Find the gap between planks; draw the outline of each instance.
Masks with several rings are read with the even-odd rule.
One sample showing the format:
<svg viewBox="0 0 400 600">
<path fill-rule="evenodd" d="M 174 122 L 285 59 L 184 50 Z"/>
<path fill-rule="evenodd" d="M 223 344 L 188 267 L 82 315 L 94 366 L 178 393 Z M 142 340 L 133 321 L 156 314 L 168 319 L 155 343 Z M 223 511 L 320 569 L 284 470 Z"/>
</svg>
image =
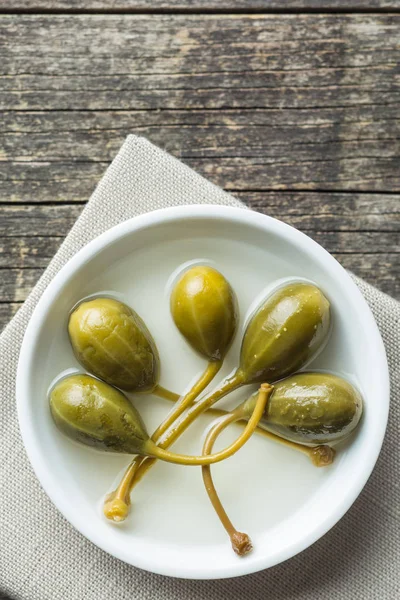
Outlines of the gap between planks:
<svg viewBox="0 0 400 600">
<path fill-rule="evenodd" d="M 276 15 L 280 16 L 303 15 L 339 15 L 381 15 L 400 14 L 400 7 L 393 4 L 392 6 L 382 7 L 370 7 L 366 6 L 347 8 L 325 6 L 321 8 L 307 7 L 278 8 L 277 6 L 269 8 L 218 8 L 212 9 L 191 7 L 183 8 L 156 8 L 152 9 L 140 8 L 114 8 L 110 9 L 96 8 L 82 8 L 78 9 L 70 8 L 9 8 L 0 7 L 0 15 L 31 15 L 35 16 L 58 15 L 70 15 L 74 16 L 85 15 L 142 15 L 146 16 L 157 15 L 196 15 L 200 16 L 205 15 L 237 16 L 246 15 Z"/>
</svg>

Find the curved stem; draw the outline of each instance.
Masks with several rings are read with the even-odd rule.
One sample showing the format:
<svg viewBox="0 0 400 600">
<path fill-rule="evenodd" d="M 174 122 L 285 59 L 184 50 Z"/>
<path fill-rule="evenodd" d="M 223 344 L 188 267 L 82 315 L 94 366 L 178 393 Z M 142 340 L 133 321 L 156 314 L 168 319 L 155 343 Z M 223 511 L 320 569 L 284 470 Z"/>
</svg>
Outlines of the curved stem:
<svg viewBox="0 0 400 600">
<path fill-rule="evenodd" d="M 181 401 L 179 396 L 158 385 L 152 392 L 170 401 L 176 402 L 176 405 L 168 416 L 154 432 L 151 439 L 155 442 L 165 433 L 170 426 L 188 407 L 192 405 L 197 396 L 203 391 L 219 371 L 222 365 L 222 360 L 208 363 L 206 370 L 187 394 L 183 396 Z M 106 497 L 103 509 L 104 514 L 106 518 L 118 522 L 124 520 L 129 512 L 130 504 L 130 490 L 137 470 L 143 460 L 143 456 L 137 456 L 130 464 L 125 472 L 123 477 L 116 490 L 112 492 Z"/>
<path fill-rule="evenodd" d="M 309 446 L 296 442 L 290 441 L 264 428 L 262 424 L 256 427 L 255 433 L 271 440 L 279 443 L 304 454 L 309 457 L 313 464 L 318 467 L 322 467 L 329 466 L 334 460 L 336 453 L 335 449 L 326 444 L 321 444 L 317 446 Z M 233 414 L 230 412 L 222 409 L 214 408 L 209 408 L 205 413 L 217 417 L 222 417 Z M 247 421 L 247 416 L 243 415 L 234 421 L 240 426 L 240 421 Z M 137 458 L 138 463 L 147 460 L 140 457 Z"/>
<path fill-rule="evenodd" d="M 139 481 L 143 476 L 156 461 L 156 458 L 150 457 L 136 457 L 130 464 L 124 475 L 122 480 L 116 490 L 107 496 L 103 509 L 104 514 L 107 518 L 115 521 L 119 521 L 125 519 L 129 511 L 130 501 L 130 493 L 135 483 Z M 162 449 L 167 449 L 192 422 L 200 414 L 210 408 L 213 404 L 233 390 L 245 384 L 244 378 L 241 374 L 236 372 L 233 377 L 222 383 L 220 387 L 211 394 L 191 407 L 184 418 L 176 428 L 172 429 L 162 442 L 158 444 L 158 448 Z"/>
<path fill-rule="evenodd" d="M 103 509 L 104 514 L 107 518 L 116 522 L 124 520 L 128 516 L 130 505 L 130 493 L 133 486 L 156 461 L 156 458 L 150 457 L 141 457 L 137 456 L 130 464 L 116 490 L 107 496 Z M 262 411 L 260 415 L 256 415 L 252 422 L 249 421 L 248 426 L 238 440 L 225 451 L 227 452 L 234 453 L 243 445 L 252 434 L 254 430 L 257 426 L 258 420 L 262 415 Z M 157 447 L 159 452 L 168 447 L 169 443 L 167 439 Z M 266 386 L 268 397 L 272 390 L 272 386 Z M 226 456 L 217 459 L 222 461 Z M 197 457 L 189 457 L 190 459 Z"/>
<path fill-rule="evenodd" d="M 214 464 L 222 461 L 228 458 L 237 452 L 250 438 L 254 432 L 260 419 L 261 419 L 270 395 L 273 389 L 272 385 L 266 384 L 262 384 L 260 388 L 256 404 L 253 412 L 245 428 L 239 437 L 229 446 L 222 451 L 206 456 L 193 456 L 177 454 L 169 452 L 153 443 L 149 449 L 149 453 L 154 454 L 155 457 L 166 461 L 189 466 L 200 466 Z"/>
<path fill-rule="evenodd" d="M 169 401 L 177 402 L 180 398 L 179 394 L 177 394 L 159 385 L 157 385 L 152 391 L 151 393 Z"/>
<path fill-rule="evenodd" d="M 134 477 L 136 469 L 139 464 L 142 457 L 136 457 L 136 459 L 131 462 L 116 490 L 107 495 L 103 507 L 103 512 L 106 518 L 115 522 L 119 522 L 125 520 L 129 512 L 130 504 L 130 491 L 131 481 Z"/>
<path fill-rule="evenodd" d="M 163 435 L 174 422 L 177 419 L 181 416 L 186 409 L 192 405 L 195 400 L 208 385 L 220 370 L 222 365 L 222 361 L 217 361 L 213 362 L 209 362 L 205 371 L 189 391 L 188 393 L 184 395 L 180 401 L 178 401 L 173 409 L 166 418 L 154 432 L 151 439 L 156 443 L 162 435 Z"/>
<path fill-rule="evenodd" d="M 204 485 L 210 500 L 223 526 L 229 535 L 233 549 L 239 556 L 243 556 L 252 550 L 252 542 L 247 534 L 237 531 L 226 512 L 219 497 L 212 478 L 210 466 L 206 465 L 202 467 L 202 473 Z M 284 439 L 277 436 L 258 427 L 256 431 L 263 434 L 267 437 L 276 440 L 309 456 L 315 465 L 321 467 L 331 463 L 335 455 L 335 450 L 327 445 L 323 445 L 315 447 L 307 447 Z M 232 423 L 245 419 L 246 417 L 240 407 L 231 413 L 225 413 L 224 417 L 212 427 L 207 436 L 203 448 L 203 455 L 210 455 L 215 442 L 218 437 L 222 432 L 226 428 Z"/>
<path fill-rule="evenodd" d="M 229 535 L 233 549 L 239 556 L 243 556 L 251 551 L 253 546 L 251 540 L 247 534 L 237 531 L 227 514 L 220 500 L 212 479 L 210 466 L 202 466 L 202 474 L 205 487 L 210 500 L 223 526 Z M 234 411 L 230 414 L 228 413 L 224 418 L 214 425 L 208 434 L 203 447 L 203 455 L 209 455 L 216 440 L 222 431 L 232 423 L 243 418 L 242 412 Z"/>
<path fill-rule="evenodd" d="M 231 392 L 245 384 L 244 378 L 240 373 L 236 372 L 231 378 L 224 381 L 219 388 L 192 406 L 187 412 L 184 418 L 178 423 L 170 429 L 168 434 L 160 445 L 164 449 L 170 446 L 189 426 L 198 416 L 206 411 L 219 400 Z"/>
<path fill-rule="evenodd" d="M 193 406 L 188 412 L 186 416 L 179 425 L 179 432 L 178 428 L 172 429 L 169 434 L 158 446 L 163 449 L 168 448 L 193 421 L 199 414 L 206 411 L 216 402 L 232 391 L 244 385 L 245 381 L 242 377 L 235 374 L 231 379 L 227 379 L 221 386 L 211 394 Z M 131 481 L 131 490 L 140 480 L 156 461 L 156 459 L 151 457 L 146 457 L 139 460 Z"/>
<path fill-rule="evenodd" d="M 132 483 L 135 479 L 136 472 L 144 460 L 142 456 L 137 456 L 129 465 L 125 472 L 123 477 L 118 486 L 114 491 L 107 495 L 103 507 L 103 513 L 106 518 L 115 522 L 119 522 L 125 520 L 129 512 L 130 506 L 131 505 L 130 494 Z"/>
<path fill-rule="evenodd" d="M 308 446 L 298 443 L 290 441 L 271 432 L 259 427 L 257 432 L 262 434 L 265 437 L 278 442 L 290 448 L 298 451 L 306 455 L 316 467 L 325 467 L 331 465 L 336 455 L 336 450 L 327 444 L 323 444 L 316 446 Z"/>
</svg>

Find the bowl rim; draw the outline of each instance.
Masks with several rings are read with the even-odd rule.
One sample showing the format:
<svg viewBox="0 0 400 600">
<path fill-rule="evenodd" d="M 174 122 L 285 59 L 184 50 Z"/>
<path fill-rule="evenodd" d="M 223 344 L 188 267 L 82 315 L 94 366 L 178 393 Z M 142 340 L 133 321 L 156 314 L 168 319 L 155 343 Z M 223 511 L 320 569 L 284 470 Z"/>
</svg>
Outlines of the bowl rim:
<svg viewBox="0 0 400 600">
<path fill-rule="evenodd" d="M 16 379 L 16 397 L 19 425 L 22 438 L 28 457 L 36 475 L 44 490 L 56 507 L 72 526 L 93 543 L 109 554 L 129 564 L 158 574 L 181 578 L 218 579 L 250 574 L 276 565 L 294 556 L 307 548 L 328 532 L 350 508 L 368 481 L 381 449 L 387 425 L 390 393 L 389 373 L 385 349 L 379 330 L 372 313 L 360 290 L 347 272 L 332 255 L 310 237 L 291 226 L 279 220 L 248 209 L 215 205 L 189 205 L 161 209 L 134 217 L 116 225 L 95 238 L 73 255 L 54 277 L 41 296 L 30 318 L 21 347 Z M 152 564 L 151 556 L 132 562 L 129 555 L 120 548 L 110 546 L 102 536 L 85 531 L 85 525 L 68 502 L 52 483 L 52 471 L 42 459 L 40 444 L 36 438 L 33 426 L 25 409 L 30 404 L 29 373 L 36 338 L 53 302 L 74 273 L 97 254 L 118 240 L 137 231 L 172 222 L 211 219 L 242 224 L 275 234 L 313 256 L 313 260 L 320 264 L 352 299 L 364 324 L 373 340 L 377 371 L 380 377 L 382 404 L 375 438 L 368 448 L 368 455 L 335 508 L 318 526 L 303 536 L 300 542 L 290 545 L 271 559 L 250 555 L 235 566 L 215 566 L 211 572 L 205 567 L 196 567 L 187 563 L 177 565 L 173 572 L 160 564 Z"/>
</svg>

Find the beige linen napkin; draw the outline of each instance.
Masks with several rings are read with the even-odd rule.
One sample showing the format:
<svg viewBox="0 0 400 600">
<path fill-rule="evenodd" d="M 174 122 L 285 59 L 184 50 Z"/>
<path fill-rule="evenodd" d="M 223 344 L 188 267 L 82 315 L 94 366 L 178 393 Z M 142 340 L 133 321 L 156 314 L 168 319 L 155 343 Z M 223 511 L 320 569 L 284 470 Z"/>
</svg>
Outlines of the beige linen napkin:
<svg viewBox="0 0 400 600">
<path fill-rule="evenodd" d="M 161 207 L 203 203 L 241 206 L 240 202 L 207 181 L 177 160 L 141 138 L 129 136 L 100 183 L 80 217 L 26 302 L 0 337 L 0 415 L 0 595 L 23 600 L 223 600 L 241 599 L 262 600 L 362 600 L 379 598 L 385 600 L 400 598 L 400 462 L 398 448 L 399 441 L 400 371 L 400 304 L 362 281 L 356 280 L 373 311 L 386 345 L 392 380 L 392 403 L 389 425 L 383 449 L 374 473 L 360 497 L 338 525 L 309 549 L 285 563 L 254 575 L 229 580 L 203 581 L 179 580 L 151 574 L 129 566 L 109 556 L 89 542 L 66 522 L 43 492 L 31 469 L 19 435 L 14 394 L 16 370 L 20 346 L 28 320 L 42 292 L 58 270 L 73 254 L 94 237 L 123 220 Z"/>
</svg>

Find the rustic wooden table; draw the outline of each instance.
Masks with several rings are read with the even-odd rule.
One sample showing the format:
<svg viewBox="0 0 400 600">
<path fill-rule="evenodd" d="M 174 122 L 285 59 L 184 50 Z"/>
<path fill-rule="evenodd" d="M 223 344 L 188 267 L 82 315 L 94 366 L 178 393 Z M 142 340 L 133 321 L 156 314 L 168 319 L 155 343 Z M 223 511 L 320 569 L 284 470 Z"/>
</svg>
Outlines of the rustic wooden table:
<svg viewBox="0 0 400 600">
<path fill-rule="evenodd" d="M 133 132 L 149 138 L 249 204 L 252 208 L 286 221 L 316 239 L 346 266 L 390 294 L 400 296 L 400 64 L 400 0 L 93 0 L 0 0 L 0 98 L 1 108 L 0 179 L 0 326 L 5 324 L 22 303 L 82 209 L 86 200 L 128 133 Z"/>
</svg>

